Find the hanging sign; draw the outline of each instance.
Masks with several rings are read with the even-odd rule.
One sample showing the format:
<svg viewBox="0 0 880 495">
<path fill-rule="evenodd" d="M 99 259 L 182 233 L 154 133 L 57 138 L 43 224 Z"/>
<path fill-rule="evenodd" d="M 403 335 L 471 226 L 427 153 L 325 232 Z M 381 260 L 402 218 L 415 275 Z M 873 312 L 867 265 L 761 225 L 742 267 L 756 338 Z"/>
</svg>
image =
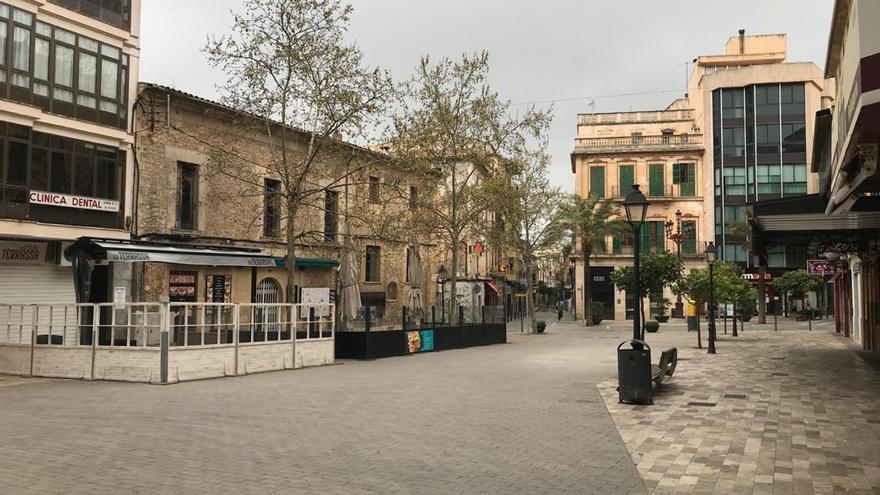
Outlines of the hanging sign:
<svg viewBox="0 0 880 495">
<path fill-rule="evenodd" d="M 35 204 L 70 208 L 83 209 L 108 212 L 118 212 L 120 208 L 120 202 L 113 200 L 105 199 L 55 193 L 40 191 L 31 191 L 29 195 L 29 200 L 30 204 Z"/>
<path fill-rule="evenodd" d="M 821 276 L 830 275 L 834 275 L 839 272 L 837 262 L 823 259 L 815 259 L 813 260 L 807 260 L 807 270 L 810 275 L 817 275 Z"/>
</svg>

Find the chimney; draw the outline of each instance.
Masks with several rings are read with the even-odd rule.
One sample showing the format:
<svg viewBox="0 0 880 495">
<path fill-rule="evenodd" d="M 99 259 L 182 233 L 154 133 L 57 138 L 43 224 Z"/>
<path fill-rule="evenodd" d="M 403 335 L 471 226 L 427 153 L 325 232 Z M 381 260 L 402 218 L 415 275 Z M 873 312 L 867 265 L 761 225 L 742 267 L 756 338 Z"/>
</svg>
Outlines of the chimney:
<svg viewBox="0 0 880 495">
<path fill-rule="evenodd" d="M 739 29 L 738 34 L 739 34 L 740 50 L 740 54 L 744 54 L 745 52 L 745 29 Z"/>
</svg>

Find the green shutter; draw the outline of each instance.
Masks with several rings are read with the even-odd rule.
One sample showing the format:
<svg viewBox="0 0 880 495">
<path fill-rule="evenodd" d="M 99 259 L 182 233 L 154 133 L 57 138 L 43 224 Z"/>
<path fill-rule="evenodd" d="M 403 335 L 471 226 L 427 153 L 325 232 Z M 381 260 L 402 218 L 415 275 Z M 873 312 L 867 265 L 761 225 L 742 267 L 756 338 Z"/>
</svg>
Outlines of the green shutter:
<svg viewBox="0 0 880 495">
<path fill-rule="evenodd" d="M 664 164 L 649 164 L 649 196 L 664 196 L 665 194 L 664 187 L 665 189 L 664 178 Z"/>
<path fill-rule="evenodd" d="M 673 166 L 673 184 L 680 184 L 681 180 L 680 165 L 682 165 L 678 163 L 674 163 Z"/>
<path fill-rule="evenodd" d="M 613 239 L 613 254 L 620 254 L 622 253 L 622 249 L 620 237 L 614 236 Z"/>
<path fill-rule="evenodd" d="M 686 179 L 680 183 L 680 195 L 683 197 L 691 197 L 695 196 L 696 177 L 695 176 L 695 164 L 680 164 L 684 175 L 681 179 Z"/>
<path fill-rule="evenodd" d="M 665 222 L 653 222 L 656 229 L 656 242 L 655 251 L 665 251 L 665 239 L 666 241 L 665 232 Z"/>
<path fill-rule="evenodd" d="M 634 165 L 621 165 L 619 168 L 619 189 L 617 197 L 625 197 L 628 192 L 631 191 L 634 183 Z"/>
<path fill-rule="evenodd" d="M 692 221 L 682 221 L 682 233 L 683 239 L 681 243 L 681 251 L 685 254 L 696 254 L 696 222 Z"/>
<path fill-rule="evenodd" d="M 591 194 L 599 198 L 605 198 L 605 168 L 600 166 L 598 167 L 590 167 L 590 194 Z"/>
<path fill-rule="evenodd" d="M 640 247 L 642 252 L 646 252 L 650 250 L 650 232 L 651 222 L 646 222 L 641 225 L 640 234 L 640 242 L 641 246 Z"/>
</svg>

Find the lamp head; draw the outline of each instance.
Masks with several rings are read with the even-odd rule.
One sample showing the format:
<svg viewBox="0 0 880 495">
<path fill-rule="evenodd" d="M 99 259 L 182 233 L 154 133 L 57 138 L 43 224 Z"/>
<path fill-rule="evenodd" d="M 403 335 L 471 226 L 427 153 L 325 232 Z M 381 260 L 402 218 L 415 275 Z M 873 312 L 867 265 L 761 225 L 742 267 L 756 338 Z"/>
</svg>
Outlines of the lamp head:
<svg viewBox="0 0 880 495">
<path fill-rule="evenodd" d="M 626 197 L 623 203 L 627 218 L 628 223 L 632 225 L 634 229 L 638 229 L 645 220 L 649 203 L 644 195 L 640 190 L 639 184 L 634 184 L 631 191 Z"/>
</svg>

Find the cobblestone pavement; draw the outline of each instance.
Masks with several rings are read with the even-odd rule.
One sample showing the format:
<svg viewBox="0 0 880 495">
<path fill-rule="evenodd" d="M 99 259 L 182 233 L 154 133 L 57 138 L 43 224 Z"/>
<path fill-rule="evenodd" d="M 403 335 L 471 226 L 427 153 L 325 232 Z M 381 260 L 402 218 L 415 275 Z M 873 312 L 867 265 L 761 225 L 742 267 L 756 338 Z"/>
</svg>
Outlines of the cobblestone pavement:
<svg viewBox="0 0 880 495">
<path fill-rule="evenodd" d="M 646 493 L 644 486 L 595 384 L 614 374 L 614 351 L 621 333 L 605 329 L 586 329 L 570 324 L 552 324 L 547 335 L 510 335 L 510 344 L 364 362 L 348 361 L 336 366 L 162 386 L 67 380 L 35 380 L 0 388 L 0 494 L 54 493 L 237 493 L 574 494 Z"/>
<path fill-rule="evenodd" d="M 672 382 L 656 397 L 653 407 L 618 404 L 615 379 L 600 384 L 600 391 L 650 493 L 709 493 L 775 494 L 880 493 L 880 371 L 864 360 L 831 331 L 830 323 L 817 323 L 809 333 L 806 323 L 785 323 L 776 334 L 771 326 L 748 325 L 741 337 L 722 336 L 715 357 L 687 345 L 679 348 L 680 361 Z M 654 361 L 661 351 L 655 345 Z"/>
</svg>

